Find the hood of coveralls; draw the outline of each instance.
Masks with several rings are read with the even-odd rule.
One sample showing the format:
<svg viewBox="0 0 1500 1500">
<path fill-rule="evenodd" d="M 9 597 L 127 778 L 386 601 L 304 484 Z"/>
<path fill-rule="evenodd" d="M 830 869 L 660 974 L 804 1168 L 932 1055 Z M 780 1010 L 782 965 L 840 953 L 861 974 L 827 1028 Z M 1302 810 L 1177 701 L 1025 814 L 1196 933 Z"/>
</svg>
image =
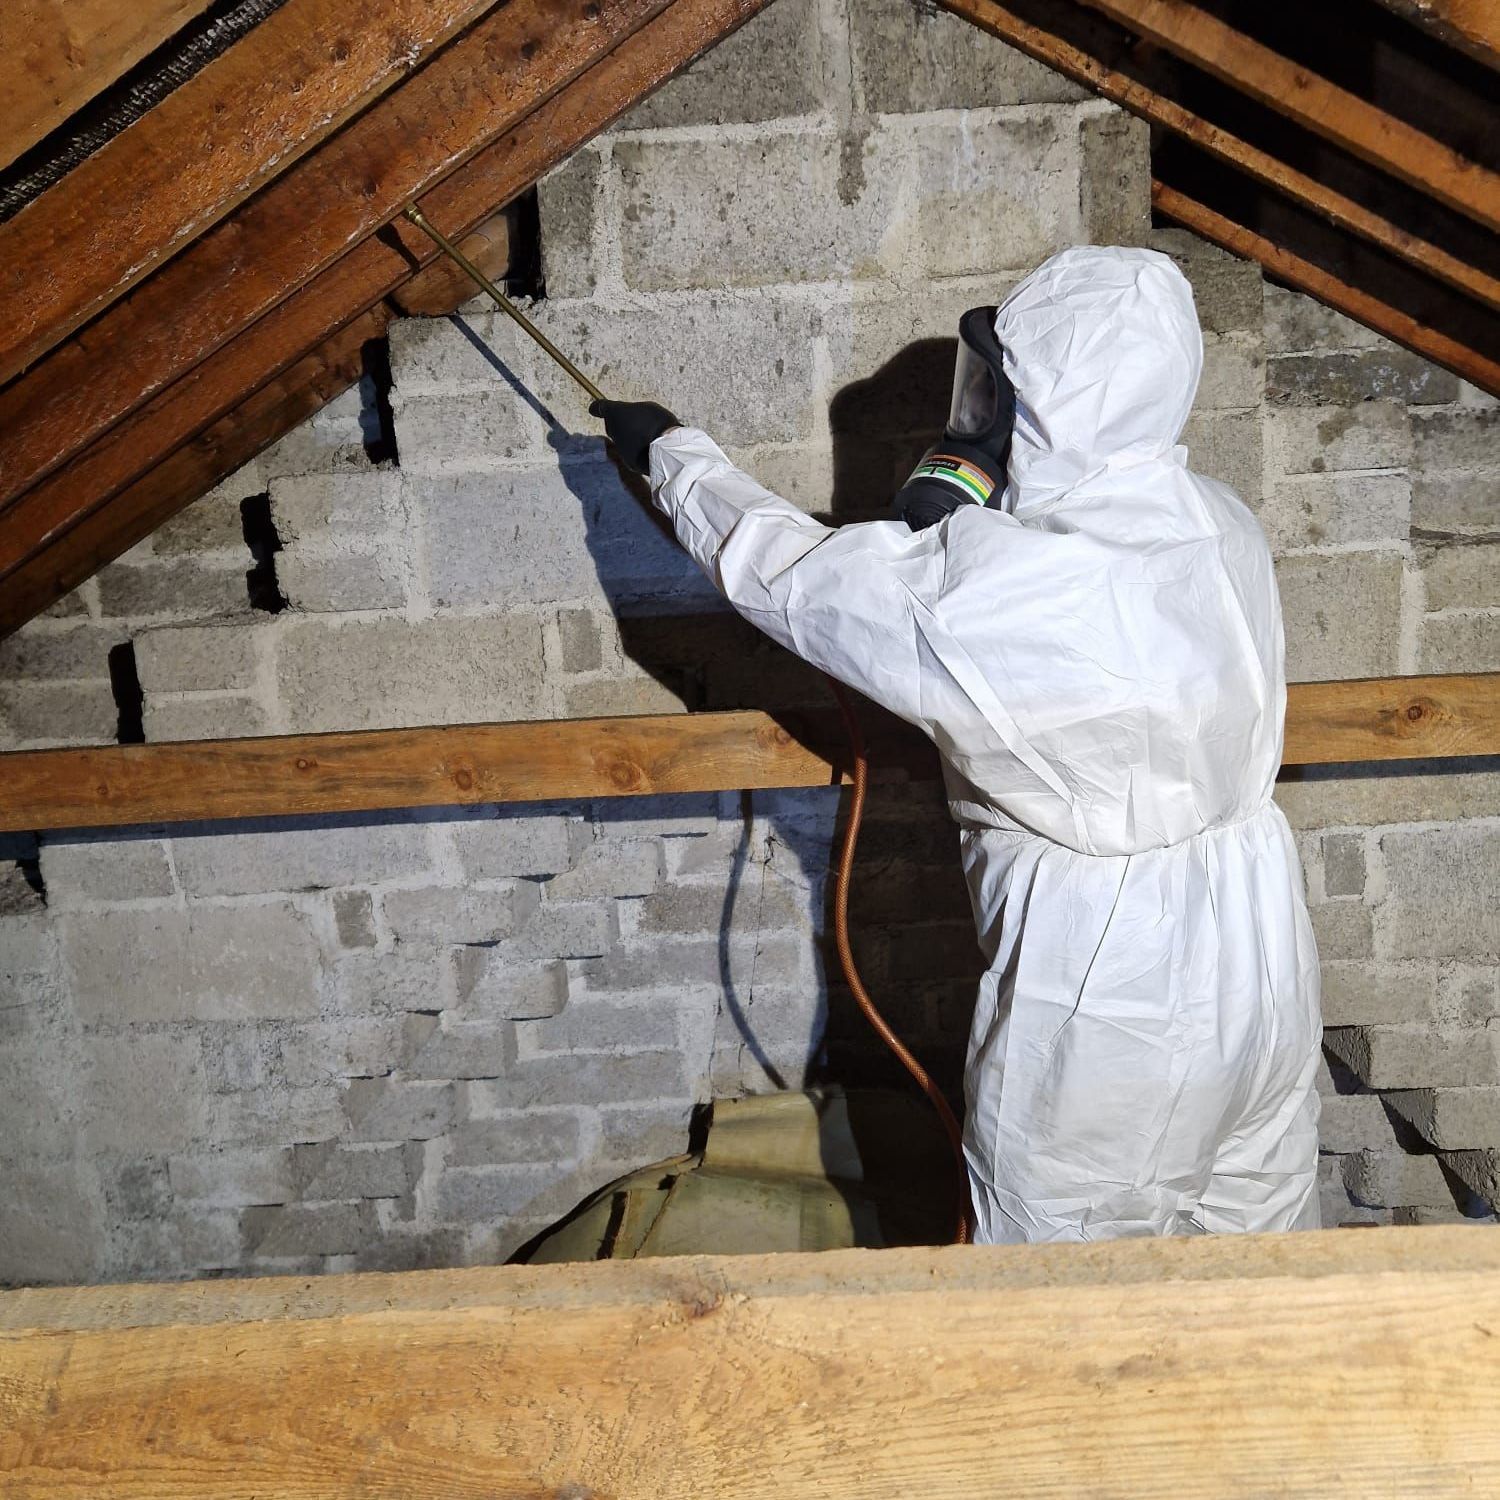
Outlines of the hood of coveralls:
<svg viewBox="0 0 1500 1500">
<path fill-rule="evenodd" d="M 999 309 L 995 329 L 1005 351 L 1005 369 L 1016 390 L 1015 429 L 1010 459 L 1008 509 L 1020 517 L 1058 510 L 1071 499 L 1105 498 L 1120 489 L 1125 471 L 1164 462 L 1182 466 L 1186 452 L 1175 449 L 1192 405 L 1202 367 L 1202 339 L 1189 283 L 1169 258 L 1155 251 L 1115 247 L 1077 247 L 1054 255 L 1021 283 Z"/>
</svg>

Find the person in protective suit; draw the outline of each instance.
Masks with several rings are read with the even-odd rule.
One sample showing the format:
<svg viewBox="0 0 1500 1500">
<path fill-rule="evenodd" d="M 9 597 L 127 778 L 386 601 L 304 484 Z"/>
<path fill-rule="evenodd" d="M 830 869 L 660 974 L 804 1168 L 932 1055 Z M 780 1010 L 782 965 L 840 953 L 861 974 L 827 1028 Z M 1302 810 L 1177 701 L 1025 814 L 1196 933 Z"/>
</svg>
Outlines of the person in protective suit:
<svg viewBox="0 0 1500 1500">
<path fill-rule="evenodd" d="M 1318 964 L 1292 835 L 1271 794 L 1281 755 L 1285 691 L 1282 622 L 1271 556 L 1258 522 L 1229 487 L 1190 472 L 1179 439 L 1201 375 L 1202 343 L 1189 285 L 1167 257 L 1139 249 L 1077 248 L 1053 256 L 999 307 L 965 315 L 950 426 L 900 495 L 900 519 L 828 529 L 738 470 L 710 438 L 651 403 L 598 403 L 621 459 L 642 472 L 682 543 L 737 611 L 793 652 L 927 732 L 940 750 L 986 969 L 967 1051 L 965 1143 L 980 1243 L 1317 1227 Z"/>
</svg>

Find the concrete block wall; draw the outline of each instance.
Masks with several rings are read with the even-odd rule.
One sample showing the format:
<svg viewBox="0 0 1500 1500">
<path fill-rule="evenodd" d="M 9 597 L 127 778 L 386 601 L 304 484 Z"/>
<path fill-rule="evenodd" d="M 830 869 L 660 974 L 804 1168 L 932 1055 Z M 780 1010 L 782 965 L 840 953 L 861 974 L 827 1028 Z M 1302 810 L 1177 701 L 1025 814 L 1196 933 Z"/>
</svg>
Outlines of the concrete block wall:
<svg viewBox="0 0 1500 1500">
<path fill-rule="evenodd" d="M 825 958 L 826 872 L 840 799 L 806 792 L 459 811 L 9 840 L 0 855 L 0 1282 L 460 1263 L 498 1258 L 618 1171 L 683 1149 L 693 1105 L 717 1093 L 890 1076 Z M 777 0 L 770 10 L 549 177 L 538 193 L 547 294 L 533 314 L 610 391 L 663 399 L 804 508 L 850 517 L 879 511 L 944 417 L 958 313 L 1003 293 L 1050 249 L 1080 240 L 1154 244 L 1178 257 L 1194 285 L 1208 341 L 1204 380 L 1187 435 L 1196 467 L 1236 484 L 1261 514 L 1280 557 L 1292 676 L 1497 668 L 1495 404 L 1188 235 L 1150 229 L 1145 128 L 964 24 L 893 0 Z M 615 472 L 572 389 L 476 302 L 462 318 L 398 322 L 365 381 L 0 648 L 0 743 L 13 746 L 450 722 L 827 702 L 822 682 L 729 614 Z M 1500 1149 L 1494 909 L 1500 773 L 1480 764 L 1309 775 L 1280 789 L 1303 849 L 1328 988 L 1327 1205 L 1330 1222 L 1486 1214 Z M 979 967 L 951 830 L 936 787 L 878 790 L 861 850 L 853 917 L 861 966 L 899 1027 L 943 1076 L 954 1078 Z"/>
</svg>

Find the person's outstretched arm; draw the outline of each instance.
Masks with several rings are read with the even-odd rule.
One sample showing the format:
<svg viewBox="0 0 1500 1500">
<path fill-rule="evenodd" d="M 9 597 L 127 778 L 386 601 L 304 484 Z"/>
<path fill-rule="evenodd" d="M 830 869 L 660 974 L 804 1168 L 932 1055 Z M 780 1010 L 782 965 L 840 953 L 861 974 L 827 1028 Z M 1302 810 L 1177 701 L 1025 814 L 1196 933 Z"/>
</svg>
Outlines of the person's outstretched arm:
<svg viewBox="0 0 1500 1500">
<path fill-rule="evenodd" d="M 702 430 L 675 426 L 649 445 L 649 477 L 654 502 L 670 520 L 680 541 L 736 611 L 797 655 L 909 720 L 923 722 L 914 611 L 927 609 L 921 594 L 931 587 L 937 531 L 914 534 L 899 520 L 829 528 L 769 491 L 735 466 Z"/>
</svg>

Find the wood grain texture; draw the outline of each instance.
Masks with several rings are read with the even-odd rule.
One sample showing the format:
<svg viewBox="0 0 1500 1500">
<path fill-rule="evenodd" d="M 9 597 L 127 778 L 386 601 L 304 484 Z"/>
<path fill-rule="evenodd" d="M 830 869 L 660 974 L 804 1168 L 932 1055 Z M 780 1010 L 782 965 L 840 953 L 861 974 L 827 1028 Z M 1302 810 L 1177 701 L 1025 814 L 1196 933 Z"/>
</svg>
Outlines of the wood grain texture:
<svg viewBox="0 0 1500 1500">
<path fill-rule="evenodd" d="M 1491 229 L 1500 229 L 1500 175 L 1465 157 L 1442 142 L 1286 58 L 1187 0 L 1082 0 L 1086 5 L 1355 155 Z"/>
<path fill-rule="evenodd" d="M 0 7 L 0 167 L 7 166 L 189 21 L 209 8 L 211 0 L 6 0 Z"/>
<path fill-rule="evenodd" d="M 1180 136 L 1313 211 L 1324 220 L 1359 237 L 1490 306 L 1500 308 L 1500 279 L 1284 162 L 1062 38 L 1021 18 L 998 0 L 940 0 L 946 8 L 1137 115 Z"/>
<path fill-rule="evenodd" d="M 272 310 L 389 222 L 407 202 L 431 189 L 660 11 L 665 0 L 509 0 L 463 34 L 417 72 L 194 242 L 0 395 L 0 507 L 8 503 Z M 343 308 L 344 320 L 363 307 Z"/>
<path fill-rule="evenodd" d="M 1459 375 L 1493 395 L 1500 396 L 1500 363 L 1352 285 L 1161 181 L 1152 180 L 1152 207 L 1167 217 L 1240 256 L 1257 262 L 1271 275 Z"/>
<path fill-rule="evenodd" d="M 709 1258 L 4 1294 L 0 1299 L 0 1474 L 17 1500 L 327 1500 L 331 1496 L 580 1500 L 784 1500 L 788 1497 L 1190 1497 L 1467 1496 L 1485 1492 L 1500 1454 L 1495 1392 L 1500 1373 L 1500 1240 L 1471 1230 L 1423 1228 L 1301 1235 L 1133 1240 L 1082 1246 L 970 1247 Z"/>
<path fill-rule="evenodd" d="M 390 299 L 399 312 L 408 316 L 439 316 L 447 314 L 481 293 L 463 268 L 441 256 L 392 292 Z M 511 211 L 503 210 L 485 220 L 457 243 L 459 250 L 494 282 L 503 282 L 510 263 L 513 232 Z"/>
<path fill-rule="evenodd" d="M 0 832 L 193 820 L 370 811 L 392 808 L 829 785 L 849 774 L 847 743 L 835 714 L 740 711 L 402 729 L 0 754 Z M 1296 684 L 1289 688 L 1285 764 L 1305 764 L 1500 754 L 1500 674 Z M 869 754 L 878 780 L 929 779 L 939 774 L 935 752 L 919 734 L 885 715 L 872 715 Z"/>
<path fill-rule="evenodd" d="M 1380 0 L 1386 7 L 1427 30 L 1440 39 L 1459 48 L 1490 67 L 1500 69 L 1500 7 L 1492 0 Z"/>
<path fill-rule="evenodd" d="M 462 28 L 496 5 L 496 0 L 386 0 L 351 17 L 346 0 L 289 0 L 281 7 L 0 228 L 0 384 L 9 379 L 302 156 L 371 101 L 408 76 Z"/>
<path fill-rule="evenodd" d="M 381 305 L 364 314 L 242 401 L 233 411 L 198 434 L 113 497 L 109 504 L 92 510 L 54 547 L 44 551 L 6 578 L 0 590 L 0 637 L 6 636 L 123 553 L 356 382 L 363 372 L 363 344 L 383 335 L 391 314 Z"/>
<path fill-rule="evenodd" d="M 229 416 L 243 396 L 335 336 L 342 325 L 435 265 L 437 253 L 428 237 L 404 225 L 392 235 L 371 236 L 235 338 L 190 376 L 174 384 L 13 505 L 0 520 L 0 601 L 25 578 L 78 576 L 71 537 L 74 530 L 108 531 L 97 518 L 126 488 L 147 481 L 151 469 Z M 505 132 L 421 200 L 430 219 L 460 235 L 533 184 L 541 175 L 756 11 L 763 0 L 678 0 Z M 21 607 L 0 603 L 0 635 L 23 622 Z M 44 589 L 28 589 L 23 606 L 33 612 L 51 602 Z M 76 339 L 45 362 L 43 368 L 81 346 Z M 7 453 L 9 440 L 0 428 L 0 455 Z M 196 497 L 183 489 L 182 505 Z M 28 388 L 31 377 L 10 391 Z M 220 476 L 206 475 L 205 488 Z"/>
</svg>

